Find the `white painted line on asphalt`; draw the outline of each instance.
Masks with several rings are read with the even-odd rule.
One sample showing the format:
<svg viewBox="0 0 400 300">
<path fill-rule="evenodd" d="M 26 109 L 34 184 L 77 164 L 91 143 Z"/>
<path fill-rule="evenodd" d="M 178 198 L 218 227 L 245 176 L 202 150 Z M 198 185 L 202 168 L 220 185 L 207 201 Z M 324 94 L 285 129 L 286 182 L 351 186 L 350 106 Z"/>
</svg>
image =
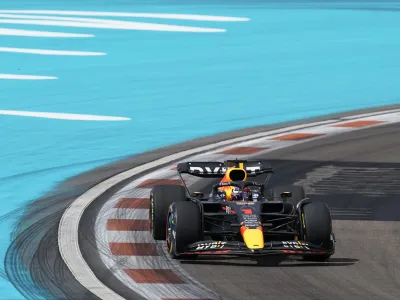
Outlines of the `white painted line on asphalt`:
<svg viewBox="0 0 400 300">
<path fill-rule="evenodd" d="M 21 111 L 5 110 L 0 110 L 0 115 L 20 116 L 29 117 L 45 118 L 56 119 L 69 120 L 92 121 L 127 121 L 132 119 L 124 117 L 104 116 L 93 115 L 75 114 L 62 113 L 42 112 Z M 1 79 L 1 73 L 0 76 Z"/>
<path fill-rule="evenodd" d="M 162 269 L 170 269 L 171 267 L 168 261 L 165 257 L 161 256 L 118 256 L 118 263 L 122 268 L 123 269 L 154 269 L 154 265 L 157 265 L 157 268 Z"/>
<path fill-rule="evenodd" d="M 27 75 L 9 74 L 0 74 L 0 79 L 11 80 L 53 80 L 57 79 L 57 77 L 51 76 L 45 76 Z"/>
<path fill-rule="evenodd" d="M 55 32 L 44 31 L 30 30 L 13 29 L 7 28 L 0 28 L 0 37 L 1 35 L 12 36 L 23 36 L 36 37 L 57 38 L 86 38 L 93 37 L 96 35 L 90 34 L 79 34 L 75 33 Z"/>
<path fill-rule="evenodd" d="M 119 231 L 115 230 L 115 231 L 106 230 L 105 233 L 105 240 L 108 242 L 119 242 L 124 243 L 122 242 L 129 243 L 135 242 L 146 243 L 154 243 L 154 241 L 150 233 L 146 231 Z"/>
<path fill-rule="evenodd" d="M 32 14 L 64 15 L 91 16 L 98 16 L 121 17 L 132 17 L 170 19 L 186 20 L 203 21 L 226 22 L 240 22 L 249 21 L 250 19 L 246 17 L 215 16 L 209 15 L 178 14 L 149 13 L 137 13 L 115 12 L 104 12 L 82 11 L 71 11 L 49 10 L 0 10 L 0 13 Z"/>
<path fill-rule="evenodd" d="M 109 219 L 129 219 L 144 220 L 148 220 L 149 214 L 149 209 L 142 209 L 122 208 L 111 208 L 109 212 L 109 216 L 108 214 Z"/>
<path fill-rule="evenodd" d="M 226 32 L 225 29 L 184 26 L 161 24 L 151 23 L 129 22 L 109 23 L 111 22 L 90 22 L 68 21 L 40 20 L 1 19 L 0 17 L 0 23 L 5 24 L 19 24 L 30 25 L 53 26 L 85 28 L 117 29 L 122 30 L 141 30 L 156 31 L 179 32 L 188 32 L 209 33 Z"/>
<path fill-rule="evenodd" d="M 35 49 L 27 48 L 16 48 L 4 47 L 0 47 L 0 52 L 22 53 L 31 54 L 48 55 L 69 56 L 102 56 L 107 54 L 103 52 L 94 52 L 80 51 L 58 50 Z"/>
<path fill-rule="evenodd" d="M 375 112 L 369 113 L 361 114 L 357 116 L 352 116 L 342 117 L 342 119 L 346 120 L 363 117 L 368 117 L 373 116 L 380 115 L 388 113 L 393 113 L 400 112 L 400 109 L 393 109 L 391 110 L 387 110 L 379 112 Z"/>
</svg>

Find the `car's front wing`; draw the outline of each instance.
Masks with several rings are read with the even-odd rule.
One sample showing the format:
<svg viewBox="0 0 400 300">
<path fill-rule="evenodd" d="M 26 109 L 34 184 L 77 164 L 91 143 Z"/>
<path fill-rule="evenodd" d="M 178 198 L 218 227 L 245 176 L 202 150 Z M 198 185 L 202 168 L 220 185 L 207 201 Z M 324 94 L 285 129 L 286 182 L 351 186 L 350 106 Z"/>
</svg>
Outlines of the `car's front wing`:
<svg viewBox="0 0 400 300">
<path fill-rule="evenodd" d="M 316 245 L 300 241 L 276 241 L 266 242 L 263 248 L 257 249 L 250 249 L 246 247 L 245 243 L 241 242 L 207 241 L 201 241 L 189 245 L 187 251 L 180 254 L 189 255 L 191 254 L 196 255 L 224 255 L 247 256 L 256 256 L 279 255 L 307 255 L 305 254 L 320 255 L 333 254 L 334 249 L 324 249 Z"/>
</svg>

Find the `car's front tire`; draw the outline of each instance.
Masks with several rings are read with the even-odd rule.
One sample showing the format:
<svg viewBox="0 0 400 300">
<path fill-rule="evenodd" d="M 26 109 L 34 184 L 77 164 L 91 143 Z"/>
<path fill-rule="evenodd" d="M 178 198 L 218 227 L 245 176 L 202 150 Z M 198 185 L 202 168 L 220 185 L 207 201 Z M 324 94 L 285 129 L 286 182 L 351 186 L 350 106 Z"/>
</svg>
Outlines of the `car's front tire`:
<svg viewBox="0 0 400 300">
<path fill-rule="evenodd" d="M 168 230 L 167 244 L 168 252 L 172 258 L 176 258 L 185 251 L 188 245 L 201 240 L 202 236 L 202 221 L 199 207 L 196 203 L 189 201 L 184 202 L 176 202 L 172 203 L 168 212 L 167 223 L 167 232 Z"/>
<path fill-rule="evenodd" d="M 303 231 L 303 239 L 307 242 L 321 247 L 331 252 L 330 254 L 318 255 L 304 255 L 303 259 L 310 261 L 324 261 L 328 259 L 333 253 L 334 249 L 334 244 L 332 228 L 332 222 L 330 212 L 328 206 L 323 202 L 311 202 L 305 204 L 302 209 L 302 216 L 299 216 L 302 218 L 300 226 L 304 226 Z"/>
<path fill-rule="evenodd" d="M 161 185 L 153 187 L 150 196 L 150 203 L 149 216 L 150 230 L 152 237 L 156 240 L 166 240 L 166 222 L 169 206 L 174 202 L 182 202 L 187 199 L 186 192 L 184 186 L 176 185 Z"/>
</svg>

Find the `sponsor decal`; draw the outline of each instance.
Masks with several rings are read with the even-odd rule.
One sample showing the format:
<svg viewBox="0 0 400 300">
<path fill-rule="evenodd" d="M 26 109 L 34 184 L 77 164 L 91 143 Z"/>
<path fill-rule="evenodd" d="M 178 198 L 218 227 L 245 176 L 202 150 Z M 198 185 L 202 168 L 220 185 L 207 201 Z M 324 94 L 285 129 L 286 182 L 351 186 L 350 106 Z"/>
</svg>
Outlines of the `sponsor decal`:
<svg viewBox="0 0 400 300">
<path fill-rule="evenodd" d="M 255 205 L 255 203 L 253 202 L 235 202 L 235 204 L 240 205 L 247 205 L 252 206 L 250 205 Z"/>
<path fill-rule="evenodd" d="M 241 210 L 243 214 L 248 215 L 252 215 L 253 213 L 252 209 L 248 208 L 242 208 Z"/>
<path fill-rule="evenodd" d="M 226 243 L 227 242 L 216 241 L 214 242 L 207 242 L 198 244 L 196 249 L 195 250 L 215 249 L 219 249 L 223 248 Z"/>
<path fill-rule="evenodd" d="M 243 214 L 244 226 L 249 227 L 256 227 L 260 226 L 260 222 L 258 220 L 257 215 L 251 214 Z"/>
<path fill-rule="evenodd" d="M 223 166 L 221 167 L 218 166 L 213 169 L 210 167 L 190 166 L 189 168 L 190 172 L 195 173 L 205 174 L 203 173 L 212 174 L 224 174 L 227 170 L 228 168 Z M 251 174 L 252 173 L 256 173 L 257 171 L 261 171 L 261 167 L 259 166 L 247 166 L 249 167 L 245 167 L 246 172 Z"/>
<path fill-rule="evenodd" d="M 297 249 L 305 249 L 310 250 L 307 243 L 303 243 L 299 241 L 282 241 L 284 248 Z"/>
</svg>

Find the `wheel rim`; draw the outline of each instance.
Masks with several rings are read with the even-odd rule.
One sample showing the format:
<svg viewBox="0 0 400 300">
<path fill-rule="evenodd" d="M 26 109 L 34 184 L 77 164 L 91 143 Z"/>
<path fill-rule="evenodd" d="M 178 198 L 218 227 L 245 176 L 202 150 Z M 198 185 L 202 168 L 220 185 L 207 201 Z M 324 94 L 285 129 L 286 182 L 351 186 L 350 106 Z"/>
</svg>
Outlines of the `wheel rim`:
<svg viewBox="0 0 400 300">
<path fill-rule="evenodd" d="M 171 240 L 170 234 L 170 230 L 171 226 L 169 219 L 171 214 L 170 210 L 167 215 L 166 224 L 167 222 L 166 231 L 166 240 L 167 248 L 169 253 L 172 253 L 173 249 L 173 244 Z"/>
<path fill-rule="evenodd" d="M 153 230 L 154 224 L 153 225 L 154 219 L 154 211 L 153 207 L 154 208 L 153 200 L 154 199 L 150 198 L 150 202 L 149 217 L 149 229 L 151 233 L 152 234 L 153 234 Z"/>
</svg>

